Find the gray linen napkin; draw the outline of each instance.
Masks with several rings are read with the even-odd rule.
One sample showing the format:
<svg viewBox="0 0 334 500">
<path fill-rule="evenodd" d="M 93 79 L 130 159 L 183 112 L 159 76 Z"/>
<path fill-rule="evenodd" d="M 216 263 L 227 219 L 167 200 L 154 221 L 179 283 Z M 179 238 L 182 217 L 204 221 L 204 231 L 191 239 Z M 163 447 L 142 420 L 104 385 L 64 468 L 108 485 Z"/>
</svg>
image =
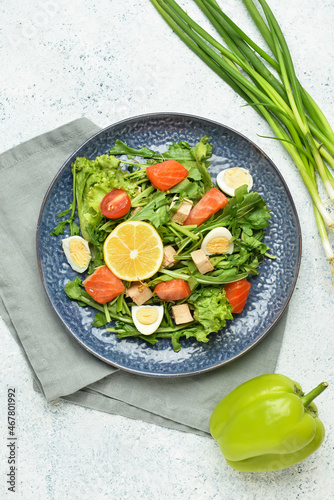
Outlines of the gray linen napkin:
<svg viewBox="0 0 334 500">
<path fill-rule="evenodd" d="M 197 376 L 162 379 L 135 375 L 109 366 L 90 354 L 75 341 L 60 322 L 47 299 L 39 274 L 35 249 L 36 226 L 43 197 L 54 176 L 70 154 L 88 138 L 100 129 L 86 118 L 81 118 L 22 144 L 0 155 L 0 313 L 14 337 L 20 343 L 34 375 L 35 389 L 43 393 L 48 401 L 62 398 L 70 402 L 98 410 L 141 420 L 174 429 L 207 435 L 209 418 L 214 407 L 221 398 L 242 382 L 260 374 L 274 372 L 283 336 L 286 320 L 286 314 L 265 339 L 244 356 L 225 366 Z"/>
</svg>

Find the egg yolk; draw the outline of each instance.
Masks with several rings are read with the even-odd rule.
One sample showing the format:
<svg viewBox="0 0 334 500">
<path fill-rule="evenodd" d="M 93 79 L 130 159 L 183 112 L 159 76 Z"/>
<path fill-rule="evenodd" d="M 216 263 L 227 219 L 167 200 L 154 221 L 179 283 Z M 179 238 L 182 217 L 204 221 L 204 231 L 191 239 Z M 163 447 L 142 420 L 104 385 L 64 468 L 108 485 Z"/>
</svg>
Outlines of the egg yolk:
<svg viewBox="0 0 334 500">
<path fill-rule="evenodd" d="M 241 169 L 236 167 L 237 168 L 232 168 L 227 171 L 226 172 L 224 177 L 226 185 L 232 188 L 235 188 L 241 186 L 245 184 L 249 185 L 250 181 L 249 176 L 246 172 Z"/>
<path fill-rule="evenodd" d="M 71 240 L 69 243 L 69 250 L 74 263 L 79 267 L 84 267 L 90 259 L 90 255 L 89 252 L 86 247 L 82 241 L 75 240 Z"/>
<path fill-rule="evenodd" d="M 152 307 L 143 307 L 145 308 L 138 309 L 136 314 L 136 318 L 138 322 L 144 325 L 150 325 L 157 321 L 159 315 L 157 309 Z"/>
<path fill-rule="evenodd" d="M 230 245 L 230 241 L 228 238 L 224 237 L 216 237 L 209 241 L 207 245 L 206 249 L 209 253 L 216 254 L 221 254 L 226 253 L 229 249 Z"/>
</svg>

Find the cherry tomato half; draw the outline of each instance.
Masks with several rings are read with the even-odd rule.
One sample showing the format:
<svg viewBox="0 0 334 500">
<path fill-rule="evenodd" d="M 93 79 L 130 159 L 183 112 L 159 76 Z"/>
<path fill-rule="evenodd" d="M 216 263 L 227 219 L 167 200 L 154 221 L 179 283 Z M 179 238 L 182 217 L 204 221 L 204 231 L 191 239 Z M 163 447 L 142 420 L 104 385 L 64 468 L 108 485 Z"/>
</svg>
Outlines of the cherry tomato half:
<svg viewBox="0 0 334 500">
<path fill-rule="evenodd" d="M 122 217 L 127 214 L 130 209 L 131 205 L 131 201 L 127 193 L 122 189 L 114 189 L 106 194 L 102 200 L 100 206 L 101 213 L 108 218 L 114 219 Z"/>
</svg>

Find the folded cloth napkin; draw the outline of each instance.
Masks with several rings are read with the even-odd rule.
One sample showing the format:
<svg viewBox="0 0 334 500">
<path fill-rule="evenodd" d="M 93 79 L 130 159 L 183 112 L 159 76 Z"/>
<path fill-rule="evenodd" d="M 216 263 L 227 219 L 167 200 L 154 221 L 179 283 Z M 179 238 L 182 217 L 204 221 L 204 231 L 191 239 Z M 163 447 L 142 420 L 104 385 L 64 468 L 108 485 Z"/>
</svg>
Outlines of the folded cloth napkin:
<svg viewBox="0 0 334 500">
<path fill-rule="evenodd" d="M 53 178 L 65 160 L 88 138 L 100 129 L 87 119 L 82 118 L 26 142 L 0 155 L 0 195 L 1 203 L 0 232 L 0 313 L 14 337 L 21 345 L 33 372 L 36 390 L 41 391 L 49 402 L 58 398 L 94 409 L 124 416 L 179 430 L 205 435 L 209 433 L 209 418 L 214 407 L 221 398 L 242 382 L 260 374 L 274 372 L 283 336 L 286 320 L 286 313 L 266 338 L 244 356 L 223 367 L 195 376 L 162 379 L 135 375 L 110 366 L 92 355 L 79 345 L 60 322 L 48 300 L 41 282 L 36 256 L 36 227 L 42 200 Z"/>
</svg>

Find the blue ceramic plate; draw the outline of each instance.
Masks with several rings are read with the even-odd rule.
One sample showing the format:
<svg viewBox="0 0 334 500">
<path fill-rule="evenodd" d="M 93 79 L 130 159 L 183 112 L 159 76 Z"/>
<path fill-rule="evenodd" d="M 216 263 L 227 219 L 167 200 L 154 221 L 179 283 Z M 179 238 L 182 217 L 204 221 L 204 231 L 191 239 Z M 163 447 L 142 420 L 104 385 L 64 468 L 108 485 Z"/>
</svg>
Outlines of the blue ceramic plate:
<svg viewBox="0 0 334 500">
<path fill-rule="evenodd" d="M 45 196 L 38 223 L 37 244 L 39 267 L 46 292 L 59 318 L 80 344 L 95 356 L 112 365 L 137 374 L 164 377 L 189 375 L 207 371 L 228 363 L 246 353 L 263 339 L 279 320 L 289 301 L 295 285 L 299 268 L 301 252 L 301 238 L 299 222 L 293 201 L 283 178 L 273 163 L 258 147 L 240 134 L 218 123 L 198 117 L 180 114 L 158 113 L 131 118 L 108 127 L 92 137 L 73 153 L 60 169 Z M 62 236 L 52 238 L 49 234 L 58 223 L 55 216 L 70 205 L 72 192 L 71 164 L 78 155 L 93 159 L 99 155 L 106 154 L 118 138 L 137 149 L 145 146 L 161 152 L 171 143 L 183 140 L 194 146 L 204 135 L 209 136 L 210 143 L 214 145 L 210 171 L 213 181 L 222 168 L 237 166 L 245 167 L 250 170 L 254 181 L 253 189 L 259 192 L 266 200 L 271 213 L 271 221 L 264 240 L 277 260 L 266 259 L 259 269 L 261 274 L 251 279 L 252 286 L 249 298 L 242 314 L 238 315 L 220 332 L 211 334 L 209 342 L 204 344 L 193 339 L 181 340 L 182 348 L 179 353 L 174 352 L 168 339 L 163 339 L 153 346 L 139 339 L 118 339 L 115 335 L 91 326 L 95 313 L 91 308 L 81 308 L 67 297 L 64 291 L 65 283 L 77 276 L 68 264 L 62 251 L 61 242 Z"/>
</svg>

